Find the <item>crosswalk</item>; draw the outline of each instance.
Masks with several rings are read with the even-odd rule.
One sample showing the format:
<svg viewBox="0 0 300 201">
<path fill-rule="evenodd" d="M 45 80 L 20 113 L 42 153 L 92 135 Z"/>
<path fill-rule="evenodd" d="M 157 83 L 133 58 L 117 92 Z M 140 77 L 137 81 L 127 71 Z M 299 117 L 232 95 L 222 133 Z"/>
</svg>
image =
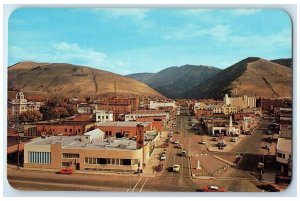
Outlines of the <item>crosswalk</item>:
<svg viewBox="0 0 300 201">
<path fill-rule="evenodd" d="M 149 179 L 150 178 L 144 177 L 140 177 L 136 184 L 134 185 L 132 189 L 128 188 L 127 191 L 128 192 L 142 192 L 145 186 Z"/>
</svg>

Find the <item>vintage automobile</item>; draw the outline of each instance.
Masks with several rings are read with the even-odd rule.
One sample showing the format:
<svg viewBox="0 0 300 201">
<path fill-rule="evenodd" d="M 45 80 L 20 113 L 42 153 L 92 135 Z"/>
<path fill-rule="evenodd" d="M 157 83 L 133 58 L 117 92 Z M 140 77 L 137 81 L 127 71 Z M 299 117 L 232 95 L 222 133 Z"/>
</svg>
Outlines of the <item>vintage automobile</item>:
<svg viewBox="0 0 300 201">
<path fill-rule="evenodd" d="M 212 185 L 214 186 L 204 186 L 202 190 L 204 191 L 202 192 L 225 192 L 224 187 L 220 187 L 216 186 Z"/>
<path fill-rule="evenodd" d="M 73 174 L 73 172 L 74 172 L 72 168 L 62 168 L 61 170 L 56 173 L 60 174 L 64 174 L 69 175 Z"/>
</svg>

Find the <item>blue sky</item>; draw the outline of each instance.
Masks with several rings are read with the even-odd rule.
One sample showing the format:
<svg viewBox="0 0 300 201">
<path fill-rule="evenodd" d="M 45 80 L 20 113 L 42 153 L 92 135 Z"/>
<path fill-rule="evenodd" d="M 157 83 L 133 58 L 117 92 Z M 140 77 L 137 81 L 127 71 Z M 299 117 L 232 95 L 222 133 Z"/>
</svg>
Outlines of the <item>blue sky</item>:
<svg viewBox="0 0 300 201">
<path fill-rule="evenodd" d="M 8 24 L 8 61 L 9 65 L 24 61 L 63 63 L 68 63 L 89 66 L 124 75 L 139 72 L 157 72 L 165 68 L 173 66 L 180 66 L 185 64 L 204 65 L 214 66 L 223 69 L 249 56 L 255 56 L 267 59 L 288 58 L 292 57 L 292 45 L 291 22 L 289 17 L 284 11 L 275 9 L 141 9 L 129 8 L 125 9 L 117 8 L 112 9 L 94 8 L 23 8 L 15 11 L 11 14 Z"/>
</svg>

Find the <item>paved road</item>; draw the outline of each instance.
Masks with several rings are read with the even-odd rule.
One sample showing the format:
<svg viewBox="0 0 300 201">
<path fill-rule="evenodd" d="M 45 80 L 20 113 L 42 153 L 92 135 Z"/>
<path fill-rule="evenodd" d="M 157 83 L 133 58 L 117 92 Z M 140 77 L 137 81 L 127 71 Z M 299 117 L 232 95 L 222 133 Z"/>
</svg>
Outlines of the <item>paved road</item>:
<svg viewBox="0 0 300 201">
<path fill-rule="evenodd" d="M 105 175 L 101 174 L 95 175 L 85 174 L 63 175 L 58 175 L 52 172 L 49 172 L 8 169 L 8 178 L 13 186 L 19 189 L 28 190 L 34 190 L 38 189 L 43 190 L 63 190 L 108 191 L 131 192 L 193 192 L 205 185 L 215 185 L 224 186 L 226 191 L 259 191 L 256 187 L 256 182 L 253 178 L 245 176 L 244 171 L 240 171 L 240 173 L 234 170 L 221 178 L 213 180 L 207 180 L 191 179 L 190 176 L 189 162 L 188 157 L 183 157 L 177 154 L 181 153 L 181 150 L 176 148 L 170 144 L 167 153 L 167 158 L 164 162 L 164 168 L 171 167 L 175 164 L 179 164 L 182 167 L 179 173 L 168 172 L 166 169 L 155 177 L 132 176 L 112 175 Z M 178 116 L 176 122 L 176 127 L 172 129 L 175 131 L 179 130 L 180 134 L 174 134 L 174 139 L 183 144 L 183 149 L 191 153 L 204 153 L 208 151 L 205 145 L 200 145 L 201 136 L 197 135 L 192 131 L 190 129 L 187 116 Z M 259 135 L 254 134 L 247 139 L 247 143 L 259 143 Z M 240 145 L 240 147 L 235 151 L 240 152 L 245 150 L 244 145 Z M 247 151 L 253 152 L 257 150 L 251 148 Z M 242 176 L 237 177 L 238 173 Z M 222 155 L 224 153 L 217 153 Z M 247 166 L 245 161 L 245 167 Z"/>
</svg>

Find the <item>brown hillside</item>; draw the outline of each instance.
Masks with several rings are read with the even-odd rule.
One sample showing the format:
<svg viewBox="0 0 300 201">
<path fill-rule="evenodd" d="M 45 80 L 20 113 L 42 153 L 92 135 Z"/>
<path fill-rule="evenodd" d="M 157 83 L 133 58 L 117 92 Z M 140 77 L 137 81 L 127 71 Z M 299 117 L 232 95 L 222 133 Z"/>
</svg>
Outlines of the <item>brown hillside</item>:
<svg viewBox="0 0 300 201">
<path fill-rule="evenodd" d="M 292 70 L 276 63 L 264 59 L 260 59 L 253 62 L 248 63 L 246 71 L 238 78 L 231 83 L 231 93 L 234 95 L 241 95 L 245 94 L 253 96 L 259 96 L 269 98 L 275 97 L 279 97 L 292 98 Z"/>
<path fill-rule="evenodd" d="M 116 81 L 117 90 L 117 94 L 124 96 L 128 95 L 143 96 L 150 96 L 161 97 L 163 96 L 148 86 L 135 80 L 128 78 L 109 72 L 88 67 L 72 65 L 70 64 L 40 64 L 34 63 L 30 66 L 27 61 L 24 64 L 24 68 L 22 68 L 22 62 L 8 69 L 8 89 L 17 89 L 19 86 L 26 93 L 47 96 L 60 96 L 67 97 L 76 96 L 80 97 L 87 96 L 100 96 L 113 94 L 114 90 L 114 81 Z"/>
</svg>

